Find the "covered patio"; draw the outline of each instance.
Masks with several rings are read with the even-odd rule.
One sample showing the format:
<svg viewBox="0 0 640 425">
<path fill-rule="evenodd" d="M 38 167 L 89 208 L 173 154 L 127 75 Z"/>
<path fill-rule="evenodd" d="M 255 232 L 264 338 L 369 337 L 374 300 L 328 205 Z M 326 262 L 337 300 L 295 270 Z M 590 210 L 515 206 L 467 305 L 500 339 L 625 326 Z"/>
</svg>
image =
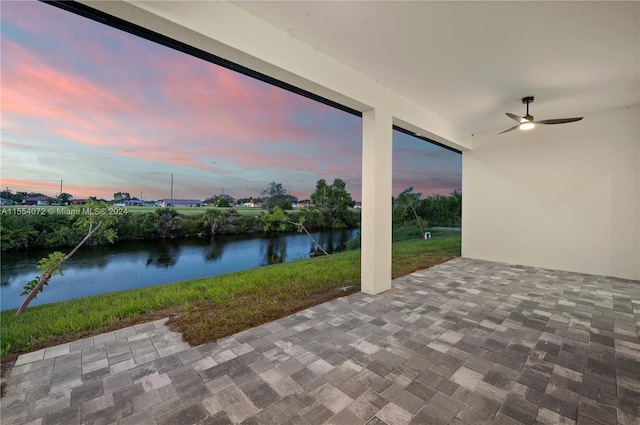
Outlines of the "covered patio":
<svg viewBox="0 0 640 425">
<path fill-rule="evenodd" d="M 635 281 L 460 258 L 393 281 L 393 290 L 378 295 L 352 294 L 210 344 L 191 348 L 160 322 L 137 326 L 20 356 L 10 376 L 7 395 L 2 400 L 2 423 L 23 424 L 167 424 L 337 424 L 414 425 L 439 424 L 571 424 L 634 425 L 640 421 L 640 283 Z"/>
<path fill-rule="evenodd" d="M 132 328 L 21 356 L 11 374 L 2 404 L 2 423 L 25 424 L 324 424 L 639 424 L 640 387 L 640 2 L 210 2 L 82 1 L 81 5 L 259 73 L 363 114 L 362 291 L 201 347 L 188 347 L 160 322 Z M 463 152 L 463 257 L 391 282 L 392 126 Z M 496 135 L 513 124 L 504 112 L 525 113 L 520 98 L 537 96 L 531 112 L 539 119 L 584 116 L 581 122 Z"/>
</svg>

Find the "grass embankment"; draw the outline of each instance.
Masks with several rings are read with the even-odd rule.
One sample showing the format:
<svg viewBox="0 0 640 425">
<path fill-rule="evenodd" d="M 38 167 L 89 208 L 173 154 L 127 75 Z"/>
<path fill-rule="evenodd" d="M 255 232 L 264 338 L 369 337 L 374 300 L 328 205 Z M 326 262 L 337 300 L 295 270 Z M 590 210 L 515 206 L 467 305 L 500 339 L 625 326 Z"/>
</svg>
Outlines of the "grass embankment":
<svg viewBox="0 0 640 425">
<path fill-rule="evenodd" d="M 235 273 L 101 295 L 31 307 L 22 316 L 15 316 L 15 310 L 0 311 L 2 356 L 21 353 L 162 317 L 171 317 L 171 327 L 183 334 L 184 339 L 193 344 L 202 344 L 278 318 L 345 294 L 340 288 L 352 285 L 351 293 L 360 289 L 360 250 L 355 250 L 318 258 L 264 267 Z M 393 243 L 393 278 L 443 262 L 460 254 L 461 238 L 459 233 L 437 232 L 431 241 L 415 240 Z"/>
</svg>

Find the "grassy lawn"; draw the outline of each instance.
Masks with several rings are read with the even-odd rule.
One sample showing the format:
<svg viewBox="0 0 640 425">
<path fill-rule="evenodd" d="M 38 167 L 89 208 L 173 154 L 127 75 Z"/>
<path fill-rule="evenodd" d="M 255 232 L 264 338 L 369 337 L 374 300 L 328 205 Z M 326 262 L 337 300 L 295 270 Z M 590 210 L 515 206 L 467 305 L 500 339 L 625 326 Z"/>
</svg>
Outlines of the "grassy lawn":
<svg viewBox="0 0 640 425">
<path fill-rule="evenodd" d="M 171 317 L 170 327 L 183 333 L 184 339 L 193 344 L 202 344 L 278 318 L 348 293 L 358 291 L 360 284 L 360 250 L 335 254 L 330 257 L 323 257 L 270 266 L 218 276 L 196 279 L 169 284 L 112 293 L 31 307 L 22 316 L 15 316 L 15 310 L 0 311 L 2 356 L 21 353 L 162 317 Z M 461 241 L 460 233 L 437 232 L 429 242 L 419 239 L 393 243 L 393 278 L 399 277 L 442 262 L 460 255 Z M 354 286 L 346 292 L 339 288 Z"/>
<path fill-rule="evenodd" d="M 209 206 L 204 206 L 202 207 L 176 207 L 172 209 L 183 215 L 196 215 L 203 214 L 207 210 L 219 210 L 223 211 L 233 209 L 231 208 L 224 208 Z M 163 207 L 139 206 L 133 206 L 131 207 L 125 207 L 129 214 L 134 213 L 142 213 L 155 212 Z M 255 208 L 245 207 L 236 207 L 232 208 L 241 215 L 258 215 L 264 209 L 253 207 Z"/>
</svg>

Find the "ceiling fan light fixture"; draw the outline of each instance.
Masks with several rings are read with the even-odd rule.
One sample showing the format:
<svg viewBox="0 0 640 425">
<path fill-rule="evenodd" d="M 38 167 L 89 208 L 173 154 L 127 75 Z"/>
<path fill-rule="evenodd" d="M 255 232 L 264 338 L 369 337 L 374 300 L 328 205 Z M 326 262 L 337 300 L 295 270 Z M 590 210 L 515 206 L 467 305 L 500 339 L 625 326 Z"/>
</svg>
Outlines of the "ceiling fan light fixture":
<svg viewBox="0 0 640 425">
<path fill-rule="evenodd" d="M 529 96 L 522 99 L 522 103 L 526 105 L 526 115 L 523 117 L 507 112 L 506 115 L 517 122 L 518 124 L 510 128 L 499 133 L 498 134 L 506 133 L 517 129 L 528 130 L 535 128 L 537 123 L 546 125 L 555 124 L 562 124 L 574 122 L 582 120 L 584 117 L 564 118 L 550 119 L 535 121 L 534 117 L 529 114 L 529 104 L 534 101 L 534 96 Z"/>
</svg>

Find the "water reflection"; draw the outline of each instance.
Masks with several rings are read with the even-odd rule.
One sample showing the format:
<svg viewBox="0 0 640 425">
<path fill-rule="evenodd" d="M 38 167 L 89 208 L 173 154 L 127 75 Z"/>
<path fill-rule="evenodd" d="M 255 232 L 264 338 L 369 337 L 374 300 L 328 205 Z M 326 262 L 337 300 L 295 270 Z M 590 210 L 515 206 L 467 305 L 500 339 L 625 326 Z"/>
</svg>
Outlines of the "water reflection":
<svg viewBox="0 0 640 425">
<path fill-rule="evenodd" d="M 273 238 L 266 241 L 264 249 L 263 260 L 261 264 L 262 266 L 275 264 L 282 263 L 286 262 L 286 241 L 284 241 L 280 238 Z"/>
<path fill-rule="evenodd" d="M 163 241 L 155 252 L 150 253 L 149 257 L 146 262 L 146 267 L 154 266 L 160 268 L 169 268 L 175 266 L 180 255 L 181 250 L 179 244 L 173 244 Z"/>
<path fill-rule="evenodd" d="M 345 229 L 332 232 L 325 232 L 319 233 L 314 237 L 317 242 L 321 246 L 330 254 L 336 252 L 343 251 L 346 247 L 346 241 L 355 237 L 357 233 L 350 229 Z M 311 244 L 310 256 L 324 255 L 324 253 L 320 250 L 316 244 Z"/>
<path fill-rule="evenodd" d="M 153 241 L 139 241 L 103 246 L 85 246 L 63 265 L 65 275 L 54 277 L 49 285 L 31 305 L 34 305 L 107 292 L 167 283 L 194 278 L 222 274 L 267 265 L 292 261 L 323 254 L 305 233 L 256 237 L 244 236 L 219 236 L 209 239 Z M 48 255 L 51 250 L 32 250 L 28 252 L 2 253 L 0 291 L 0 309 L 16 308 L 22 301 L 21 293 L 25 283 L 37 276 L 36 264 L 39 259 Z M 357 229 L 328 232 L 316 232 L 311 234 L 329 253 L 344 249 L 345 241 L 356 236 Z"/>
<path fill-rule="evenodd" d="M 205 251 L 205 259 L 208 261 L 212 261 L 220 259 L 222 256 L 226 243 L 224 238 L 217 238 L 212 235 L 209 245 Z"/>
</svg>

